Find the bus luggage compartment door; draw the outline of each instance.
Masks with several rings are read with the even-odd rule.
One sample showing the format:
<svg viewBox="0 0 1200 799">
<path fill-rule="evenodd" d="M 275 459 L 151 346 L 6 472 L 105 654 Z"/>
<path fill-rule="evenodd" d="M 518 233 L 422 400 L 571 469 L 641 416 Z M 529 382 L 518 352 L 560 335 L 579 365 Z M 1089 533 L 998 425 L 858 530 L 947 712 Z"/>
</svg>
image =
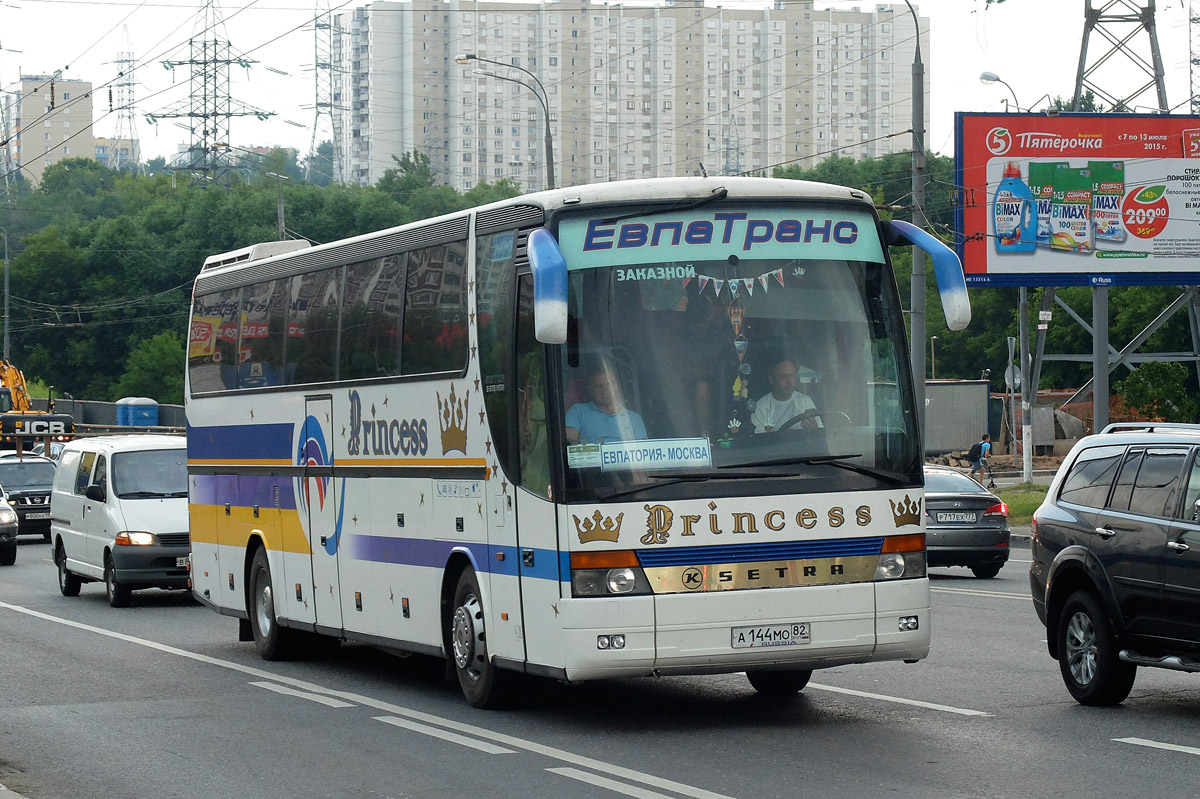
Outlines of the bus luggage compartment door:
<svg viewBox="0 0 1200 799">
<path fill-rule="evenodd" d="M 302 438 L 304 449 L 304 481 L 300 502 L 307 512 L 306 524 L 312 555 L 313 596 L 317 626 L 341 630 L 342 616 L 338 556 L 344 499 L 342 482 L 332 476 L 336 455 L 334 451 L 332 397 L 306 398 L 306 418 Z"/>
</svg>

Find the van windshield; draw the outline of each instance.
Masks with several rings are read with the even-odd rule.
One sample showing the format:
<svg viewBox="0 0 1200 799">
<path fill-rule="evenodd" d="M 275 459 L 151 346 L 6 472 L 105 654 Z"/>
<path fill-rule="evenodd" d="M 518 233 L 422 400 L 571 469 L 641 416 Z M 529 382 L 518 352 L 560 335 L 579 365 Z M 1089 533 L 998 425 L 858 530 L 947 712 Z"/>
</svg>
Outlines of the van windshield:
<svg viewBox="0 0 1200 799">
<path fill-rule="evenodd" d="M 119 498 L 141 498 L 186 497 L 188 487 L 185 448 L 159 450 L 149 450 L 117 453 L 113 455 L 111 473 L 112 489 Z"/>
</svg>

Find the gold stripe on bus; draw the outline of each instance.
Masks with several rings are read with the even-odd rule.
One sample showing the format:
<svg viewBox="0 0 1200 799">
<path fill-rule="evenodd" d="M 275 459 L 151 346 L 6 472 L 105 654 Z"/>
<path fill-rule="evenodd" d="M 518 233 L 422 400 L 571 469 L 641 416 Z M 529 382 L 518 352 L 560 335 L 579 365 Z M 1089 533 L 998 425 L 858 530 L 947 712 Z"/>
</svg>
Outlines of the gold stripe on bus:
<svg viewBox="0 0 1200 799">
<path fill-rule="evenodd" d="M 718 591 L 842 584 L 873 581 L 878 563 L 877 555 L 739 563 L 732 563 L 646 568 L 645 573 L 656 594 L 709 592 Z"/>
<path fill-rule="evenodd" d="M 225 506 L 189 503 L 190 532 L 192 543 L 231 546 L 244 549 L 252 537 L 261 537 L 269 550 L 305 554 L 311 554 L 311 546 L 295 509 L 260 508 L 259 516 L 255 517 L 253 508 L 231 506 L 229 515 L 225 514 Z"/>
</svg>

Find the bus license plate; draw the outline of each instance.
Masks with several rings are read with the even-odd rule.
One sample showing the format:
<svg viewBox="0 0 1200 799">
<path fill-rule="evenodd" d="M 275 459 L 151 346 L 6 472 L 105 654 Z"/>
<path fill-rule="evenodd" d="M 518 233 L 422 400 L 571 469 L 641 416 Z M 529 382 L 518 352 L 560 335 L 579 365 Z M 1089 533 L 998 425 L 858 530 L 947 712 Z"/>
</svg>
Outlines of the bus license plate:
<svg viewBox="0 0 1200 799">
<path fill-rule="evenodd" d="M 973 512 L 936 512 L 936 520 L 941 523 L 975 523 L 977 520 L 977 514 Z"/>
<path fill-rule="evenodd" d="M 30 520 L 38 520 L 49 519 L 51 515 L 49 512 L 33 512 L 25 514 L 25 519 Z"/>
<path fill-rule="evenodd" d="M 810 643 L 810 622 L 798 622 L 798 623 L 735 627 L 731 631 L 732 648 L 755 648 L 798 645 Z"/>
</svg>

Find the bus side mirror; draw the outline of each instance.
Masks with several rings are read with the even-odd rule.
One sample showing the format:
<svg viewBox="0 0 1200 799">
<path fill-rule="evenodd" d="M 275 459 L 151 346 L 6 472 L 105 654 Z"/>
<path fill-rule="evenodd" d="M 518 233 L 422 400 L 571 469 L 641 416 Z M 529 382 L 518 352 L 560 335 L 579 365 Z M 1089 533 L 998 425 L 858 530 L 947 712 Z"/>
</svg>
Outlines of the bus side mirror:
<svg viewBox="0 0 1200 799">
<path fill-rule="evenodd" d="M 898 220 L 887 222 L 883 232 L 889 246 L 908 244 L 915 245 L 929 255 L 933 266 L 948 328 L 953 331 L 966 329 L 971 319 L 971 310 L 961 263 L 956 253 L 932 235 L 910 223 Z"/>
<path fill-rule="evenodd" d="M 535 337 L 539 342 L 547 344 L 561 344 L 567 341 L 567 265 L 559 245 L 547 228 L 538 228 L 531 232 L 527 240 L 527 251 L 531 266 L 534 284 L 534 319 Z"/>
</svg>

